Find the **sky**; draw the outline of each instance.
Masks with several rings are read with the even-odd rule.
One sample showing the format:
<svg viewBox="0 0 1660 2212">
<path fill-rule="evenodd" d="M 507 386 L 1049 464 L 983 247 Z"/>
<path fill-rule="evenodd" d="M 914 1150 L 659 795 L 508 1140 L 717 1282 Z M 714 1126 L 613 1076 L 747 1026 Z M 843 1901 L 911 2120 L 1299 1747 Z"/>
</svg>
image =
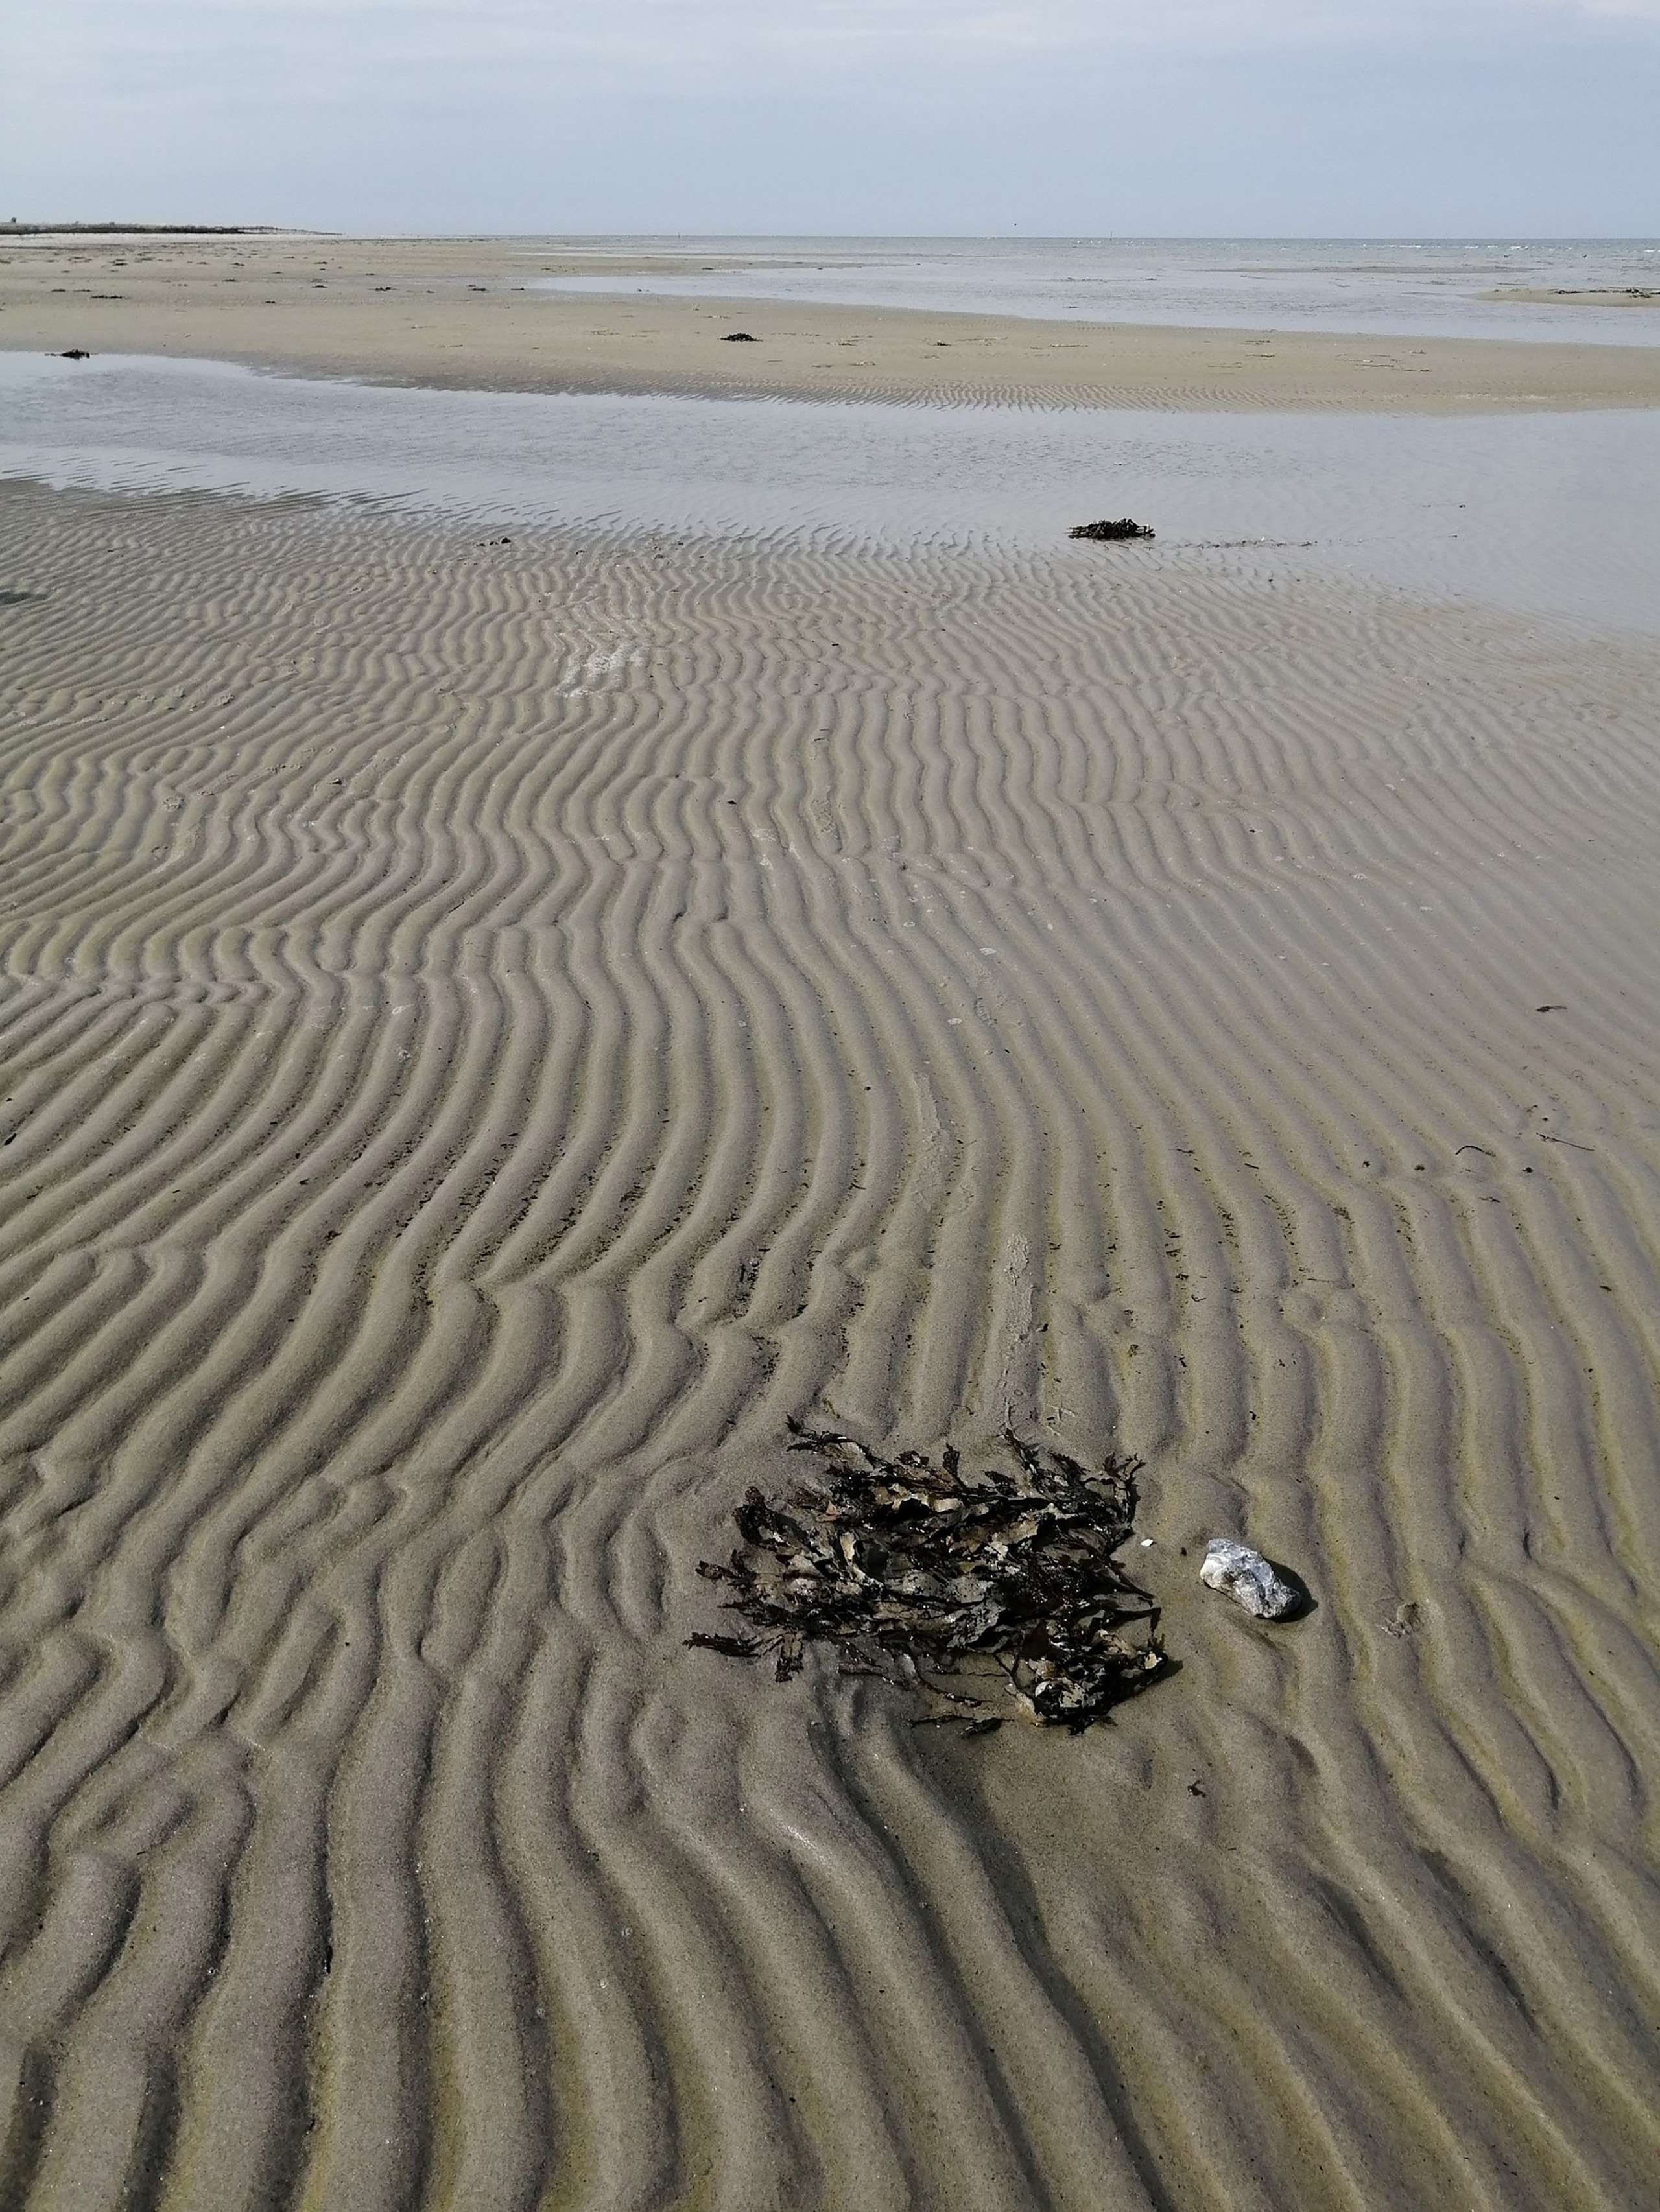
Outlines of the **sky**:
<svg viewBox="0 0 1660 2212">
<path fill-rule="evenodd" d="M 0 217 L 262 222 L 342 230 L 1025 234 L 1588 236 L 1660 234 L 1660 0 L 7 0 L 0 13 Z"/>
</svg>

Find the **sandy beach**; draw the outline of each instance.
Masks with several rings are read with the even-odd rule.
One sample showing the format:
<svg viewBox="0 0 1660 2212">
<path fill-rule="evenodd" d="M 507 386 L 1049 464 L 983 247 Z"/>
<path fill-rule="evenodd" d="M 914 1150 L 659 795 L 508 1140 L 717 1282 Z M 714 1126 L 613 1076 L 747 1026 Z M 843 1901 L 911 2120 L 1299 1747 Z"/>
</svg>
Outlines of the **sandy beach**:
<svg viewBox="0 0 1660 2212">
<path fill-rule="evenodd" d="M 1635 2212 L 1660 2169 L 1660 1884 L 1656 1833 L 1660 974 L 1653 957 L 1660 638 L 1164 544 L 944 549 L 496 525 L 323 498 L 70 490 L 0 484 L 0 2201 L 40 2212 Z M 1064 327 L 882 312 L 533 295 L 514 246 L 222 239 L 5 248 L 0 345 L 168 352 L 419 383 L 1270 409 L 1637 407 L 1660 397 L 1660 356 L 1634 349 L 1360 342 Z M 788 1419 L 835 1420 L 885 1449 L 991 1454 L 1008 1424 L 1083 1455 L 1143 1455 L 1135 1557 L 1178 1669 L 1083 1738 L 1017 1723 L 972 1741 L 817 1661 L 787 1686 L 684 1642 L 721 1620 L 697 1560 L 725 1555 L 745 1487 L 789 1483 Z M 1306 1581 L 1308 1616 L 1268 1630 L 1197 1583 L 1212 1534 L 1243 1534 Z"/>
<path fill-rule="evenodd" d="M 200 356 L 307 373 L 482 389 L 698 392 L 1066 406 L 1425 410 L 1651 406 L 1660 403 L 1660 350 L 1614 346 L 1080 324 L 867 307 L 666 297 L 635 289 L 680 266 L 646 255 L 574 255 L 535 241 L 349 240 L 325 236 L 0 240 L 0 347 Z M 529 289 L 545 277 L 613 278 L 612 298 Z M 749 331 L 754 343 L 727 343 L 733 330 Z"/>
</svg>

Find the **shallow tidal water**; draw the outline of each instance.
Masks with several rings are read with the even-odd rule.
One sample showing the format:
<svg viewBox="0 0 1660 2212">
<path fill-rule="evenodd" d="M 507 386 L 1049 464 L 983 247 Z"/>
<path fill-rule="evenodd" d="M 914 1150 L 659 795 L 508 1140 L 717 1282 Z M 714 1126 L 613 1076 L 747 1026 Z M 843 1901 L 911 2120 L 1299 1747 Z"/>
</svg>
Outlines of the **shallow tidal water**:
<svg viewBox="0 0 1660 2212">
<path fill-rule="evenodd" d="M 907 550 L 1070 550 L 1080 559 L 1118 561 L 1206 554 L 1268 574 L 1339 573 L 1433 598 L 1456 596 L 1602 627 L 1654 631 L 1660 617 L 1660 410 L 1447 416 L 1158 412 L 429 390 L 272 374 L 225 364 L 115 356 L 83 362 L 0 353 L 0 471 L 57 485 L 118 490 L 322 495 L 496 524 L 782 539 Z M 1156 529 L 1155 547 L 1067 547 L 1070 525 L 1128 514 Z"/>
</svg>

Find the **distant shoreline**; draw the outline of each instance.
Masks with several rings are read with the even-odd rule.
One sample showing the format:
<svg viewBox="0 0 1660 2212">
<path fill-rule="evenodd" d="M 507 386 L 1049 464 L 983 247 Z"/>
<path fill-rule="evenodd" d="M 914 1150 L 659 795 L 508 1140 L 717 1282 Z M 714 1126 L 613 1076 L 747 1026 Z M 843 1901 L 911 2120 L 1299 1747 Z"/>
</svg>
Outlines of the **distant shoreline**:
<svg viewBox="0 0 1660 2212">
<path fill-rule="evenodd" d="M 27 222 L 13 220 L 0 222 L 0 236 L 24 237 L 66 235 L 175 236 L 269 236 L 301 234 L 286 233 L 282 226 L 267 224 L 257 225 L 173 224 L 106 222 Z"/>
</svg>

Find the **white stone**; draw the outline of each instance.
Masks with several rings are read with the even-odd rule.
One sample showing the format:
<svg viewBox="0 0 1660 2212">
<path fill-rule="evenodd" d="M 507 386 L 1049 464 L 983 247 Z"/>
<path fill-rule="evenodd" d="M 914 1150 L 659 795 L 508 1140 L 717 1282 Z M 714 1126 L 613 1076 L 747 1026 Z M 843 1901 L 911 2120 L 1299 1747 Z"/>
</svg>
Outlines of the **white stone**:
<svg viewBox="0 0 1660 2212">
<path fill-rule="evenodd" d="M 1199 1574 L 1204 1585 L 1230 1595 L 1256 1618 L 1280 1620 L 1297 1607 L 1298 1594 L 1277 1575 L 1265 1557 L 1241 1542 L 1220 1536 L 1209 1540 Z"/>
</svg>

